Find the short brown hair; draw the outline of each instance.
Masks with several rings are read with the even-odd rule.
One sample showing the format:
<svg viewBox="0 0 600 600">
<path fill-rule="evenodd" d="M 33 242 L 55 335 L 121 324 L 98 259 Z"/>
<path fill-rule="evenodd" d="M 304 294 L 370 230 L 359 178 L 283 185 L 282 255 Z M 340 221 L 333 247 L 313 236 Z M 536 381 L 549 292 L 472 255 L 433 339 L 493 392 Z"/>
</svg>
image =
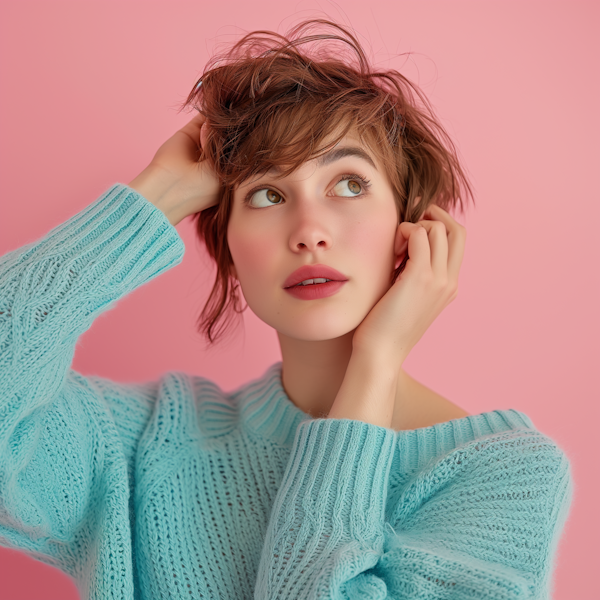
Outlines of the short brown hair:
<svg viewBox="0 0 600 600">
<path fill-rule="evenodd" d="M 218 204 L 195 214 L 197 232 L 217 266 L 216 278 L 210 295 L 198 319 L 198 328 L 211 344 L 231 325 L 232 312 L 240 313 L 239 283 L 231 275 L 232 259 L 227 242 L 227 229 L 234 189 L 247 179 L 262 173 L 275 166 L 284 169 L 282 177 L 333 147 L 352 129 L 381 160 L 393 189 L 401 221 L 416 222 L 432 202 L 447 210 L 458 207 L 464 212 L 463 197 L 473 199 L 471 187 L 458 159 L 453 143 L 435 115 L 424 93 L 396 70 L 377 72 L 371 67 L 359 42 L 349 30 L 330 21 L 315 19 L 302 22 L 284 36 L 267 30 L 248 33 L 227 52 L 212 58 L 181 108 L 192 106 L 208 119 L 207 137 L 200 160 L 209 157 L 221 182 Z M 406 259 L 394 272 L 392 282 L 396 280 L 406 264 Z M 322 141 L 337 133 L 337 137 L 323 148 Z M 333 32 L 314 33 L 320 27 L 333 29 Z"/>
</svg>

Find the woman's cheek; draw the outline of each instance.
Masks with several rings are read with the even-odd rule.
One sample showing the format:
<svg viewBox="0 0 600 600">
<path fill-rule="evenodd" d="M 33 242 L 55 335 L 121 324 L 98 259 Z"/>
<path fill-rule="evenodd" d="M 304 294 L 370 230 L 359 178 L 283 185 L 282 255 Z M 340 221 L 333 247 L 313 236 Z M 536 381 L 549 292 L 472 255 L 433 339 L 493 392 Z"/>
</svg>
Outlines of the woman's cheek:
<svg viewBox="0 0 600 600">
<path fill-rule="evenodd" d="M 274 244 L 273 236 L 263 235 L 265 236 L 248 235 L 241 232 L 231 231 L 228 240 L 230 250 L 235 266 L 238 277 L 245 295 L 252 295 L 255 290 L 264 289 L 265 285 L 277 285 L 276 274 L 271 274 L 270 259 L 275 256 L 276 250 Z"/>
<path fill-rule="evenodd" d="M 345 245 L 356 261 L 364 264 L 372 273 L 379 272 L 387 277 L 389 276 L 389 269 L 393 268 L 393 251 L 396 228 L 394 222 L 390 223 L 388 217 L 376 220 L 367 220 L 354 224 L 346 229 Z"/>
</svg>

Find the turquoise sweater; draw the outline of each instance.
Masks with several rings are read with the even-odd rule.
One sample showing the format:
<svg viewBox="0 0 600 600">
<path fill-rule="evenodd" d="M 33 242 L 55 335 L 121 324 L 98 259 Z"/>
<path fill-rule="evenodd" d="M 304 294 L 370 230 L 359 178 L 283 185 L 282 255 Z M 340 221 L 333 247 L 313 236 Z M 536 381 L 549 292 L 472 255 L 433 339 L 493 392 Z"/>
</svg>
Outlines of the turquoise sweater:
<svg viewBox="0 0 600 600">
<path fill-rule="evenodd" d="M 496 410 L 414 430 L 398 431 L 354 420 L 313 418 L 291 403 L 281 384 L 281 363 L 272 364 L 261 377 L 228 394 L 206 378 L 171 371 L 152 383 L 124 384 L 93 376 L 83 376 L 70 368 L 78 337 L 105 311 L 131 291 L 181 262 L 185 244 L 160 210 L 126 185 L 115 184 L 86 208 L 38 240 L 0 258 L 0 543 L 61 569 L 75 579 L 83 598 L 106 599 L 420 599 L 550 599 L 555 555 L 573 496 L 571 465 L 564 451 L 518 410 Z"/>
</svg>

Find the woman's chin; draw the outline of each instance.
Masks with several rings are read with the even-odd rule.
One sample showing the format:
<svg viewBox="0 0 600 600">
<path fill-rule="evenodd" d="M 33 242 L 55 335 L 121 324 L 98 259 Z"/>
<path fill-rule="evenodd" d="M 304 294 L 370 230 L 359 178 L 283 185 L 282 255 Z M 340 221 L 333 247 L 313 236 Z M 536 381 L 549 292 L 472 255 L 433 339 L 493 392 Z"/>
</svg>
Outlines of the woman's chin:
<svg viewBox="0 0 600 600">
<path fill-rule="evenodd" d="M 284 324 L 278 323 L 279 324 L 268 323 L 280 333 L 287 337 L 303 341 L 326 341 L 342 337 L 354 331 L 359 323 L 350 322 L 348 319 L 342 319 L 338 317 L 327 320 L 310 318 L 296 319 L 290 322 Z"/>
<path fill-rule="evenodd" d="M 361 312 L 357 306 L 351 306 L 346 303 L 339 303 L 326 306 L 322 305 L 290 306 L 279 304 L 268 306 L 248 302 L 249 307 L 260 320 L 274 329 L 280 334 L 290 338 L 305 341 L 323 341 L 336 339 L 351 333 L 358 327 L 369 311 L 370 306 L 365 306 Z"/>
</svg>

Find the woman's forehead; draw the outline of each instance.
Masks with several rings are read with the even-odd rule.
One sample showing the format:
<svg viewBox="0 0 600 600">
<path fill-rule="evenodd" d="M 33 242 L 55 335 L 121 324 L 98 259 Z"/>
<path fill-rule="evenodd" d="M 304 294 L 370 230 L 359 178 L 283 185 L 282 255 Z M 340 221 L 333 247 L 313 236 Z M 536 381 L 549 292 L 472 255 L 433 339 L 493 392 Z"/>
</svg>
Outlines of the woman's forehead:
<svg viewBox="0 0 600 600">
<path fill-rule="evenodd" d="M 371 149 L 368 144 L 361 140 L 359 135 L 355 132 L 349 132 L 340 139 L 333 147 L 296 167 L 290 174 L 308 165 L 316 169 L 322 168 L 346 157 L 354 157 L 360 159 L 377 171 L 381 169 L 376 155 Z M 275 178 L 284 178 L 282 174 L 290 170 L 293 165 L 285 164 L 268 167 L 259 171 L 253 176 L 240 183 L 238 187 L 243 187 L 249 185 L 255 180 L 265 176 L 271 176 Z M 327 147 L 329 140 L 325 140 L 322 146 Z M 331 141 L 335 141 L 335 136 L 330 136 Z"/>
</svg>

